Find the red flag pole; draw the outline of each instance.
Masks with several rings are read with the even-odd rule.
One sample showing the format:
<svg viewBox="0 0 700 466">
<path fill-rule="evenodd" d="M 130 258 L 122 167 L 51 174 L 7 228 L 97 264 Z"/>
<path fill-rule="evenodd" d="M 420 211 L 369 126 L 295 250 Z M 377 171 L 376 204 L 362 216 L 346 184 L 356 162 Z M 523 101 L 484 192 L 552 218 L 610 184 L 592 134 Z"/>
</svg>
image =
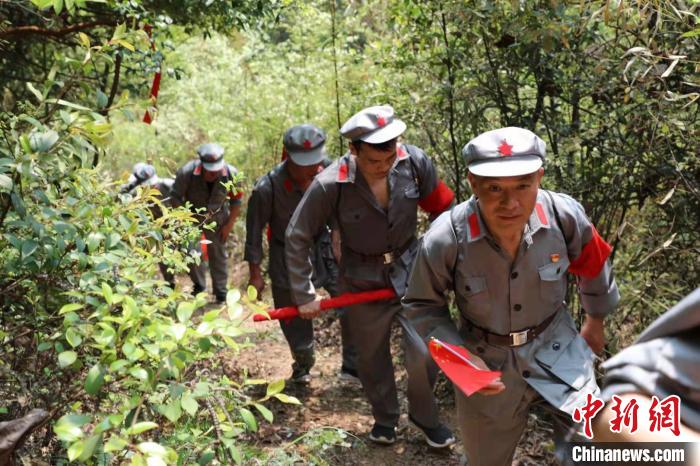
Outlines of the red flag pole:
<svg viewBox="0 0 700 466">
<path fill-rule="evenodd" d="M 392 299 L 397 296 L 395 292 L 392 288 L 385 288 L 376 290 L 361 292 L 349 293 L 345 293 L 335 297 L 321 300 L 320 305 L 321 309 L 325 311 L 330 309 L 349 306 L 356 304 Z M 272 320 L 288 319 L 299 316 L 298 308 L 294 306 L 279 308 L 268 311 L 269 319 L 264 315 L 258 314 L 253 316 L 253 321 L 258 322 Z"/>
<path fill-rule="evenodd" d="M 161 70 L 159 69 L 155 74 L 153 80 L 150 93 L 150 98 L 152 102 L 154 107 L 155 107 L 160 85 L 161 77 Z M 144 115 L 143 122 L 147 124 L 152 124 L 152 118 L 147 108 Z M 144 24 L 144 29 L 149 37 L 151 39 L 152 32 L 152 25 L 148 24 Z M 155 41 L 151 40 L 151 46 L 152 50 L 156 51 L 155 45 Z"/>
</svg>

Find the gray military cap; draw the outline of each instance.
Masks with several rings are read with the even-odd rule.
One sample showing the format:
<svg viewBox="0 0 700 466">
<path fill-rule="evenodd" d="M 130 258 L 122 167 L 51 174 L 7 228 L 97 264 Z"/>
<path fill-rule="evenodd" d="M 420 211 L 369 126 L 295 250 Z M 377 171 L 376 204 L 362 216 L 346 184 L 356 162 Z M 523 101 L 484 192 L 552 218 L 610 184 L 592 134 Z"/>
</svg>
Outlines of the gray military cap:
<svg viewBox="0 0 700 466">
<path fill-rule="evenodd" d="M 213 172 L 218 171 L 224 168 L 225 164 L 223 154 L 224 156 L 224 149 L 221 145 L 214 143 L 208 143 L 199 146 L 197 149 L 197 153 L 205 170 Z"/>
<path fill-rule="evenodd" d="M 288 155 L 295 164 L 302 166 L 308 166 L 320 163 L 326 157 L 325 146 L 325 133 L 317 127 L 310 124 L 304 124 L 290 127 L 285 133 L 283 137 L 283 143 Z"/>
<path fill-rule="evenodd" d="M 157 179 L 155 169 L 151 164 L 140 162 L 135 164 L 132 170 L 132 172 L 128 180 L 128 184 L 136 186 L 144 183 L 153 184 L 149 181 Z"/>
<path fill-rule="evenodd" d="M 515 127 L 507 127 L 486 132 L 479 135 L 466 144 L 462 152 L 466 160 L 468 171 L 476 175 L 487 177 L 500 177 L 519 176 L 533 173 L 543 166 L 546 150 L 546 143 L 532 132 L 526 129 Z"/>
<path fill-rule="evenodd" d="M 366 108 L 357 113 L 344 123 L 340 131 L 343 136 L 353 141 L 363 141 L 372 144 L 377 144 L 385 142 L 398 137 L 406 130 L 406 124 L 395 117 L 393 107 L 386 105 Z"/>
</svg>

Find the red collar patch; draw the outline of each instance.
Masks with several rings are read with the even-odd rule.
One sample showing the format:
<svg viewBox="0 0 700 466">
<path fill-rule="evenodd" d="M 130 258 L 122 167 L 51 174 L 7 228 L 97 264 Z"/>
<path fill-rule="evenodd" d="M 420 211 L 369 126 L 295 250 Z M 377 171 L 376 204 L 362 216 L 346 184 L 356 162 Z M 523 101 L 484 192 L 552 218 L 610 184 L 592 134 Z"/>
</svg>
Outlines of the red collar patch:
<svg viewBox="0 0 700 466">
<path fill-rule="evenodd" d="M 202 168 L 201 164 L 197 164 L 194 169 L 193 174 L 193 175 L 197 176 L 201 175 Z"/>
<path fill-rule="evenodd" d="M 337 181 L 340 182 L 344 182 L 348 180 L 348 165 L 346 161 L 339 163 Z"/>
<path fill-rule="evenodd" d="M 476 212 L 473 212 L 468 216 L 469 232 L 472 239 L 479 237 L 481 233 L 480 229 L 479 220 Z"/>
<path fill-rule="evenodd" d="M 512 150 L 513 146 L 508 144 L 505 139 L 504 139 L 501 144 L 498 148 L 499 153 L 504 156 L 511 156 L 513 155 Z"/>
<path fill-rule="evenodd" d="M 399 160 L 403 160 L 407 158 L 408 158 L 409 154 L 408 153 L 403 146 L 404 145 L 399 144 L 398 146 L 397 144 L 397 157 Z"/>
<path fill-rule="evenodd" d="M 535 207 L 536 213 L 541 224 L 545 226 L 549 224 L 548 218 L 542 204 L 538 202 Z"/>
<path fill-rule="evenodd" d="M 293 185 L 291 181 L 287 178 L 288 179 L 285 179 L 283 183 L 284 187 L 287 192 L 292 192 L 293 188 Z"/>
</svg>

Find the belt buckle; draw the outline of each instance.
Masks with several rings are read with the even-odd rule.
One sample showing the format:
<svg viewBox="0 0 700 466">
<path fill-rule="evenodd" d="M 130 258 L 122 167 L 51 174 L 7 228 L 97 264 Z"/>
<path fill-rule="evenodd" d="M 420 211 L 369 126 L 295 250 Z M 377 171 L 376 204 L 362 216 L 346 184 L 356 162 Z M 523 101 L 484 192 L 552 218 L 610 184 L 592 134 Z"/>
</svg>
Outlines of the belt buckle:
<svg viewBox="0 0 700 466">
<path fill-rule="evenodd" d="M 384 265 L 391 264 L 393 261 L 392 253 L 391 252 L 387 252 L 382 255 L 383 257 L 383 263 Z"/>
<path fill-rule="evenodd" d="M 520 332 L 512 332 L 509 334 L 511 342 L 509 346 L 520 346 L 525 344 L 528 340 L 528 329 Z"/>
</svg>

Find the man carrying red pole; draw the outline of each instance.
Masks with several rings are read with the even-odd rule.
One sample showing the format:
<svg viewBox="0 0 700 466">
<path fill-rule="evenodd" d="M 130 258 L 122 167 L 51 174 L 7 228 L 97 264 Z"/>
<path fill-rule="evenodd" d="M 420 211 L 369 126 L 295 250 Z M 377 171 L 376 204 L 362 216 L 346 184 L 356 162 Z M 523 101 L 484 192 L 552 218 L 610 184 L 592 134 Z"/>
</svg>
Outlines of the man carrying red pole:
<svg viewBox="0 0 700 466">
<path fill-rule="evenodd" d="M 374 290 L 390 287 L 396 291 L 398 298 L 355 305 L 347 312 L 348 325 L 358 356 L 358 373 L 371 406 L 375 422 L 369 438 L 376 443 L 391 444 L 396 441 L 395 429 L 400 415 L 390 347 L 391 326 L 395 318 L 402 326 L 405 345 L 405 360 L 408 377 L 409 418 L 425 435 L 428 443 L 434 447 L 446 447 L 454 442 L 454 437 L 448 428 L 440 422 L 436 403 L 432 390 L 437 371 L 424 342 L 404 315 L 399 297 L 404 293 L 409 272 L 418 244 L 416 230 L 418 206 L 435 215 L 449 208 L 454 198 L 452 191 L 438 178 L 434 165 L 422 150 L 414 146 L 396 143 L 407 126 L 396 117 L 391 106 L 377 106 L 364 109 L 348 120 L 341 129 L 341 134 L 350 140 L 350 151 L 317 176 L 311 184 L 289 223 L 286 236 L 286 255 L 292 295 L 302 317 L 311 318 L 321 312 L 320 300 L 312 283 L 311 251 L 314 237 L 331 220 L 341 233 L 341 285 L 344 291 L 354 292 Z"/>
</svg>

